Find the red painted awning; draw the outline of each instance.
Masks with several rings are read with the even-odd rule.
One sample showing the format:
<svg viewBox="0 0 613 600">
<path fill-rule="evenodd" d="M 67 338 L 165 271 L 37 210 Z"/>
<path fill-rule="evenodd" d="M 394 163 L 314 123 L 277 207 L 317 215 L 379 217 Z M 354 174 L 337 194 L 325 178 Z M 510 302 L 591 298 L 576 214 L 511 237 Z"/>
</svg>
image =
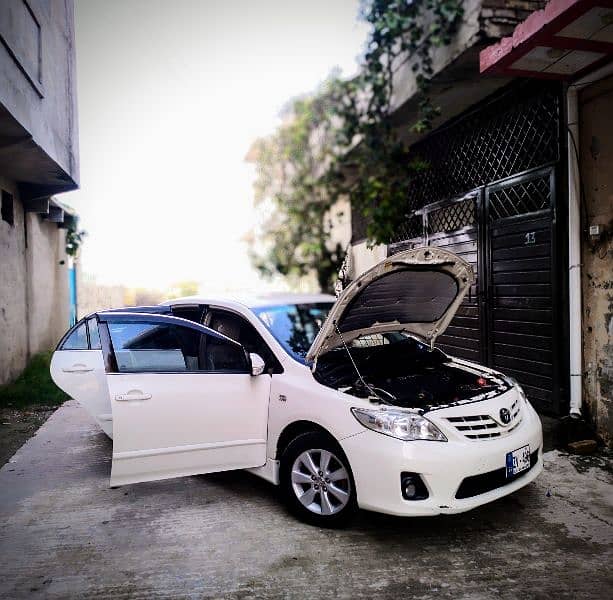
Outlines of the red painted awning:
<svg viewBox="0 0 613 600">
<path fill-rule="evenodd" d="M 613 0 L 551 0 L 542 10 L 536 11 L 515 28 L 512 36 L 503 38 L 499 42 L 484 49 L 480 54 L 480 71 L 484 74 L 494 74 L 551 79 L 577 79 L 613 60 Z"/>
</svg>

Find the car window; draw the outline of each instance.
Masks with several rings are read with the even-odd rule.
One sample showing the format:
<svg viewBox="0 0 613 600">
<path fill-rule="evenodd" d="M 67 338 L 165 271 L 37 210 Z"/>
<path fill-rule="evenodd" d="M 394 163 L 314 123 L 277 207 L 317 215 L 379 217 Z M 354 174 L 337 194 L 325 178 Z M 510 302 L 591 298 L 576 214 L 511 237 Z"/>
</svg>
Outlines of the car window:
<svg viewBox="0 0 613 600">
<path fill-rule="evenodd" d="M 166 323 L 148 322 L 111 322 L 108 327 L 117 363 L 117 367 L 120 372 L 211 372 L 248 373 L 247 359 L 242 348 L 225 340 L 204 334 L 194 329 Z"/>
<path fill-rule="evenodd" d="M 248 353 L 256 353 L 264 360 L 266 372 L 272 369 L 272 373 L 282 373 L 283 369 L 277 358 L 264 340 L 251 323 L 246 319 L 234 313 L 223 310 L 216 309 L 209 312 L 206 319 L 208 326 L 213 329 L 240 343 Z"/>
<path fill-rule="evenodd" d="M 291 356 L 298 361 L 304 363 L 306 355 L 315 338 L 333 305 L 330 301 L 324 303 L 302 304 L 294 304 L 255 308 L 254 311 L 267 328 Z"/>
<path fill-rule="evenodd" d="M 91 350 L 97 349 L 101 349 L 101 343 L 98 328 L 97 320 L 94 318 L 90 318 L 87 322 L 89 334 L 89 346 Z"/>
<path fill-rule="evenodd" d="M 206 336 L 207 340 L 206 345 L 206 358 L 207 370 L 218 372 L 247 372 L 247 367 L 246 357 L 244 351 L 241 347 L 216 337 Z"/>
<path fill-rule="evenodd" d="M 186 319 L 198 323 L 203 323 L 203 315 L 205 307 L 202 305 L 174 305 L 169 307 L 173 316 Z"/>
<path fill-rule="evenodd" d="M 88 350 L 88 342 L 86 324 L 87 323 L 81 322 L 66 339 L 63 343 L 61 349 L 64 350 Z"/>
</svg>

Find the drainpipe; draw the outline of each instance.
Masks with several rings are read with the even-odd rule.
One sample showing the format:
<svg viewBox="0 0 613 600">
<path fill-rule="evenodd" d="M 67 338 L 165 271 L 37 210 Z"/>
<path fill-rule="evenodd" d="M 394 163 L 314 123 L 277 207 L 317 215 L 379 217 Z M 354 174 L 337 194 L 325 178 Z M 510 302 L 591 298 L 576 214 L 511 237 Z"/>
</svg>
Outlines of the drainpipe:
<svg viewBox="0 0 613 600">
<path fill-rule="evenodd" d="M 569 333 L 570 349 L 570 417 L 580 418 L 582 406 L 582 372 L 583 366 L 582 341 L 581 234 L 581 187 L 579 157 L 579 126 L 578 94 L 579 90 L 608 76 L 613 74 L 613 62 L 579 79 L 568 87 L 567 95 L 568 155 L 568 215 L 569 251 L 568 255 L 569 265 L 569 315 L 570 329 Z"/>
<path fill-rule="evenodd" d="M 574 418 L 581 418 L 582 394 L 582 309 L 581 286 L 581 218 L 580 207 L 581 197 L 579 161 L 578 92 L 576 86 L 570 86 L 567 92 L 568 146 L 568 222 L 569 244 L 568 248 L 569 272 L 568 280 L 569 288 L 569 330 L 570 352 L 569 360 L 570 372 L 570 416 Z"/>
<path fill-rule="evenodd" d="M 76 262 L 72 256 L 69 256 L 67 262 L 68 270 L 67 268 L 69 291 L 69 327 L 71 327 L 77 322 L 77 287 L 76 266 Z"/>
</svg>

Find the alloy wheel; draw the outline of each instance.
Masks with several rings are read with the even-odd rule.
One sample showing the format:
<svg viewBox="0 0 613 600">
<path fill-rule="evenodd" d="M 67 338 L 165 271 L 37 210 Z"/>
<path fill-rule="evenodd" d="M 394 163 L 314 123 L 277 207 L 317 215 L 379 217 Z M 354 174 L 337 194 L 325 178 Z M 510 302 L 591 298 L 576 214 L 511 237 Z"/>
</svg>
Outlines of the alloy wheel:
<svg viewBox="0 0 613 600">
<path fill-rule="evenodd" d="M 351 495 L 351 483 L 347 468 L 338 457 L 328 450 L 322 449 L 311 449 L 303 452 L 296 458 L 292 466 L 291 475 L 291 484 L 296 497 L 303 506 L 313 513 L 320 515 L 333 515 L 338 513 L 349 503 Z"/>
</svg>

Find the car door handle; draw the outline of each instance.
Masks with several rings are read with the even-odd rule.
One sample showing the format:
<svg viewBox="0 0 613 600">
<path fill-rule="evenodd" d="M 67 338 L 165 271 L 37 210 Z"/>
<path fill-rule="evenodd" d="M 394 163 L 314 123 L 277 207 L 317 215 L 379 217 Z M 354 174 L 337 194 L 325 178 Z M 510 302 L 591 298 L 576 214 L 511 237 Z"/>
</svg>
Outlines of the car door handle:
<svg viewBox="0 0 613 600">
<path fill-rule="evenodd" d="M 138 401 L 151 399 L 151 394 L 147 394 L 139 392 L 129 392 L 131 393 L 116 395 L 115 398 L 116 401 Z"/>
<path fill-rule="evenodd" d="M 63 368 L 62 371 L 68 373 L 82 373 L 89 372 L 93 371 L 93 368 L 90 368 L 85 365 L 80 364 L 76 364 L 71 367 L 67 368 Z"/>
</svg>

